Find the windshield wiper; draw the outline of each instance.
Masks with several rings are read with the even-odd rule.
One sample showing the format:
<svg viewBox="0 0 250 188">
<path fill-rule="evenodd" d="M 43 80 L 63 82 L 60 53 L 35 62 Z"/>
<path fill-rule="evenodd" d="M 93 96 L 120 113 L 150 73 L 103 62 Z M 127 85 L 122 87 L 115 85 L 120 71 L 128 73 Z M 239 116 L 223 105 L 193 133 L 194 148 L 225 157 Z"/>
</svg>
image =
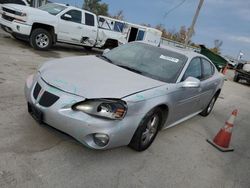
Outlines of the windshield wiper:
<svg viewBox="0 0 250 188">
<path fill-rule="evenodd" d="M 99 57 L 100 57 L 111 63 L 113 63 L 113 61 L 107 57 L 103 55 L 99 55 Z"/>
<path fill-rule="evenodd" d="M 126 69 L 139 74 L 142 74 L 142 72 L 131 67 L 123 65 L 116 65 L 118 66 Z"/>
</svg>

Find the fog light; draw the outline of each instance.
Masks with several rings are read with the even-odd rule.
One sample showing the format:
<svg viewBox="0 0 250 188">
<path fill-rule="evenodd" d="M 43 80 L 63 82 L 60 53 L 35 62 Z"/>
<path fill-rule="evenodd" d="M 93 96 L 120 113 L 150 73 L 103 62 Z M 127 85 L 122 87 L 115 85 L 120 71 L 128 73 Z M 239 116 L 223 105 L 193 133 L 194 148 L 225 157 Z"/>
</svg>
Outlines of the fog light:
<svg viewBox="0 0 250 188">
<path fill-rule="evenodd" d="M 97 133 L 93 135 L 94 140 L 95 144 L 96 144 L 101 147 L 103 147 L 107 145 L 109 141 L 109 136 L 105 134 Z"/>
<path fill-rule="evenodd" d="M 17 25 L 16 27 L 19 32 L 20 30 L 20 26 Z"/>
</svg>

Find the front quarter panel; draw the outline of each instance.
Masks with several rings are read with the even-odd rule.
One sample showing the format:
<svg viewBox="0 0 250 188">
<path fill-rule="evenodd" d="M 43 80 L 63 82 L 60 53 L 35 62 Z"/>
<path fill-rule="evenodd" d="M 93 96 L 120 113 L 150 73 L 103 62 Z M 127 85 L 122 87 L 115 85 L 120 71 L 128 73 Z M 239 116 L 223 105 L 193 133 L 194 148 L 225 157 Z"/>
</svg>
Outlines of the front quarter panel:
<svg viewBox="0 0 250 188">
<path fill-rule="evenodd" d="M 175 89 L 175 85 L 173 84 L 169 84 L 163 86 L 145 91 L 128 96 L 122 99 L 127 103 L 128 107 L 128 111 L 126 115 L 126 117 L 137 115 L 141 119 L 151 110 L 158 106 L 165 105 L 168 109 L 168 113 L 164 115 L 169 117 L 167 118 L 171 120 L 172 112 L 172 106 L 174 106 L 174 102 L 173 95 L 169 94 L 172 93 Z M 137 127 L 139 125 L 136 125 L 136 129 Z M 168 121 L 164 123 L 166 124 Z"/>
</svg>

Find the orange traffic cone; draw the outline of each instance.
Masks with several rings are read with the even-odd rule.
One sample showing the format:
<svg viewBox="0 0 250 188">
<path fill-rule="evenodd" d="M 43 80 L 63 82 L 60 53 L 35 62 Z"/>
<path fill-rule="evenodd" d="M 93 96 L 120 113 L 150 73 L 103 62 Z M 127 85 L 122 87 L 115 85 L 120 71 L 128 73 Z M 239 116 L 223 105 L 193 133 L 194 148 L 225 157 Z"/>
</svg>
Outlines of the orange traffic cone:
<svg viewBox="0 0 250 188">
<path fill-rule="evenodd" d="M 233 111 L 229 119 L 225 124 L 225 125 L 218 133 L 214 138 L 213 140 L 207 139 L 208 142 L 221 151 L 226 152 L 235 150 L 233 148 L 229 147 L 230 142 L 232 133 L 233 124 L 238 112 L 237 108 L 236 110 Z"/>
</svg>

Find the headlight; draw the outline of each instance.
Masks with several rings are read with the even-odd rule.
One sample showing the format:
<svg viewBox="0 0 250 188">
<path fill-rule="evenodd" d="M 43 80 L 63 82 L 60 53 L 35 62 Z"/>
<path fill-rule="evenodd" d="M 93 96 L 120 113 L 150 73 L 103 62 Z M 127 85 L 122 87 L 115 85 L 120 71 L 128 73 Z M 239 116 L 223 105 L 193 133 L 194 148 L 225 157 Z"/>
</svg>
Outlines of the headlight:
<svg viewBox="0 0 250 188">
<path fill-rule="evenodd" d="M 75 110 L 81 111 L 91 115 L 97 116 L 105 118 L 114 119 L 123 119 L 127 111 L 127 106 L 125 102 L 121 100 L 109 99 L 90 99 L 76 104 L 72 106 L 72 109 Z"/>
</svg>

